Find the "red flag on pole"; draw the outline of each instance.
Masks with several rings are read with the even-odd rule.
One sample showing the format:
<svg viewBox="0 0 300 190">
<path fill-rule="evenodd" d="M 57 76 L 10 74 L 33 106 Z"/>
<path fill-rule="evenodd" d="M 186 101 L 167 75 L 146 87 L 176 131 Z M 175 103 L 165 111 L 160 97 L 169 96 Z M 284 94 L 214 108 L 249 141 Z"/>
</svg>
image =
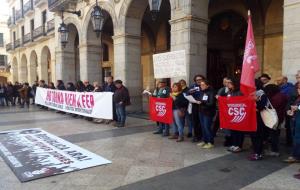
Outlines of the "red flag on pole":
<svg viewBox="0 0 300 190">
<path fill-rule="evenodd" d="M 173 118 L 172 105 L 173 101 L 172 98 L 160 98 L 150 97 L 149 108 L 151 109 L 149 110 L 150 116 L 150 120 L 169 124 L 173 123 Z"/>
<path fill-rule="evenodd" d="M 251 18 L 250 11 L 248 11 L 248 25 L 247 36 L 246 40 L 244 56 L 243 63 L 241 78 L 240 87 L 241 92 L 246 96 L 251 94 L 251 93 L 255 92 L 256 89 L 255 84 L 255 73 L 259 71 L 258 57 L 257 54 L 252 24 Z"/>
</svg>

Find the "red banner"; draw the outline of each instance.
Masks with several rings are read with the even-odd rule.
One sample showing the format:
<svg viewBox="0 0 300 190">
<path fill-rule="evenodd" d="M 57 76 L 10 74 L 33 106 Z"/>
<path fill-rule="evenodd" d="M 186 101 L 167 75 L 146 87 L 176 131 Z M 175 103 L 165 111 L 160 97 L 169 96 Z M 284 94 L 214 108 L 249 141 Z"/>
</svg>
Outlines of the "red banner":
<svg viewBox="0 0 300 190">
<path fill-rule="evenodd" d="M 247 131 L 252 132 L 257 130 L 256 111 L 256 103 L 254 99 L 250 97 L 241 96 L 237 96 L 235 97 L 219 97 L 218 100 L 219 104 L 220 120 L 220 127 L 225 129 L 229 129 L 239 131 Z"/>
<path fill-rule="evenodd" d="M 152 121 L 156 121 L 169 124 L 173 123 L 173 119 L 172 106 L 173 101 L 172 98 L 160 98 L 150 97 L 150 103 L 149 108 L 150 108 L 149 112 L 150 114 L 150 118 Z"/>
</svg>

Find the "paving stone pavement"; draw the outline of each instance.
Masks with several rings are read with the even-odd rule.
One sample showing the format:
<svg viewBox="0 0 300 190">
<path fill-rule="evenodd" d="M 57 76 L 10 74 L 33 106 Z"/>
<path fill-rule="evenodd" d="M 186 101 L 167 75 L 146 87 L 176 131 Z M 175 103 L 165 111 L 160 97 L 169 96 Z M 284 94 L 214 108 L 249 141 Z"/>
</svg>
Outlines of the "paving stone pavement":
<svg viewBox="0 0 300 190">
<path fill-rule="evenodd" d="M 185 189 L 227 189 L 232 190 L 236 189 L 249 190 L 259 189 L 299 190 L 300 181 L 293 178 L 293 174 L 297 173 L 300 165 L 286 165 L 280 161 L 287 155 L 285 148 L 281 158 L 268 158 L 259 162 L 251 162 L 246 160 L 249 151 L 239 154 L 229 154 L 222 145 L 222 137 L 216 138 L 216 148 L 209 150 L 203 150 L 187 140 L 181 144 L 151 133 L 155 128 L 155 123 L 146 120 L 129 117 L 127 123 L 127 127 L 120 129 L 115 128 L 110 125 L 97 124 L 78 118 L 74 118 L 67 114 L 60 114 L 53 111 L 47 111 L 32 107 L 28 110 L 17 108 L 1 108 L 0 108 L 0 131 L 28 128 L 41 128 L 51 133 L 112 161 L 110 165 L 95 167 L 65 174 L 40 179 L 24 183 L 20 182 L 4 161 L 0 157 L 0 190 L 81 190 L 132 189 L 136 190 L 149 189 L 154 190 L 166 189 L 170 190 Z"/>
</svg>

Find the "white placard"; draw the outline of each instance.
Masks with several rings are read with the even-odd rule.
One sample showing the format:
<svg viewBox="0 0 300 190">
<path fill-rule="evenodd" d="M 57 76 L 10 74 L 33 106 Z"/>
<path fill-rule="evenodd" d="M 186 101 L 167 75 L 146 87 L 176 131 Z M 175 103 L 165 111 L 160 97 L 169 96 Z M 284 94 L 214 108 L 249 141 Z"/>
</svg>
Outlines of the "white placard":
<svg viewBox="0 0 300 190">
<path fill-rule="evenodd" d="M 65 91 L 42 88 L 38 87 L 36 93 L 35 99 L 35 103 L 41 105 L 54 109 L 66 112 L 94 118 L 105 119 L 113 119 L 113 102 L 112 98 L 113 94 L 112 92 L 79 92 Z"/>
<path fill-rule="evenodd" d="M 186 57 L 185 50 L 181 50 L 179 51 L 175 51 L 166 53 L 156 54 L 153 55 L 154 76 L 154 78 L 158 79 L 161 78 L 168 78 L 181 77 L 185 77 L 187 76 Z"/>
</svg>

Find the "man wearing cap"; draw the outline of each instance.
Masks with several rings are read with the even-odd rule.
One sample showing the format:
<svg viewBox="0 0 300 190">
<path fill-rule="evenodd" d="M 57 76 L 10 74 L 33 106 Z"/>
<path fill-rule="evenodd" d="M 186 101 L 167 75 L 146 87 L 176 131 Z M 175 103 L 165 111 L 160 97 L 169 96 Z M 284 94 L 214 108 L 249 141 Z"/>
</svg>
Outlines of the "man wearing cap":
<svg viewBox="0 0 300 190">
<path fill-rule="evenodd" d="M 121 80 L 116 80 L 115 83 L 116 89 L 113 98 L 115 106 L 116 104 L 116 108 L 117 122 L 116 127 L 123 127 L 125 126 L 126 116 L 126 106 L 130 105 L 130 98 L 128 89 L 124 86 L 123 85 Z"/>
<path fill-rule="evenodd" d="M 161 98 L 169 98 L 170 96 L 170 89 L 167 85 L 167 80 L 165 79 L 160 79 L 159 81 L 158 88 L 158 92 L 153 94 L 154 97 Z M 152 134 L 163 134 L 163 136 L 169 136 L 169 124 L 163 123 L 160 122 L 157 130 Z"/>
</svg>

